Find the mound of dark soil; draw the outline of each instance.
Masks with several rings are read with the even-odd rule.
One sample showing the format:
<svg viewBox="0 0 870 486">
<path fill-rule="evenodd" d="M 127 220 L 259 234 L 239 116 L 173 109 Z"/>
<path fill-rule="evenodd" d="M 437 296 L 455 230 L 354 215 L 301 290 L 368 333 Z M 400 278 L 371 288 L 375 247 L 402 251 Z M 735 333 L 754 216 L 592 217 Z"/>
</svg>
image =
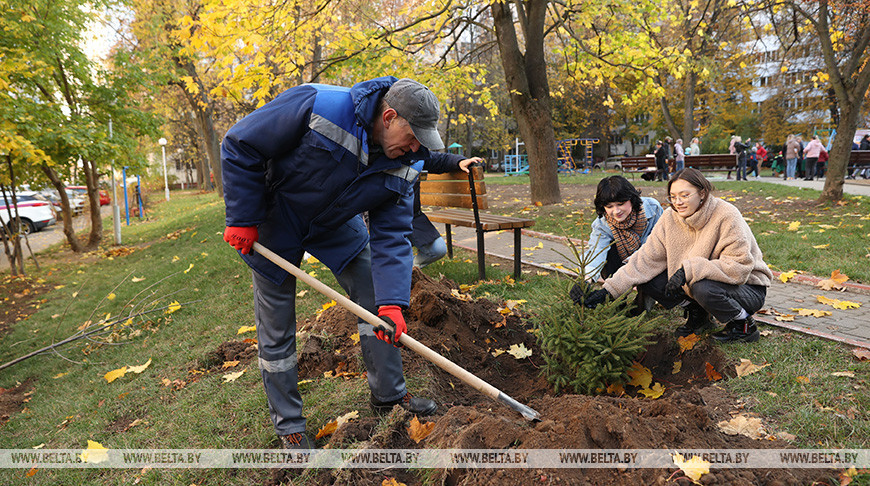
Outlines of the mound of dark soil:
<svg viewBox="0 0 870 486">
<path fill-rule="evenodd" d="M 257 356 L 257 347 L 253 342 L 237 341 L 228 341 L 219 345 L 217 349 L 210 352 L 201 360 L 200 366 L 207 370 L 221 369 L 223 363 L 230 361 L 239 361 L 239 366 L 247 363 Z"/>
<path fill-rule="evenodd" d="M 406 429 L 410 416 L 396 416 L 400 409 L 378 426 L 377 419 L 367 418 L 345 424 L 330 438 L 328 447 L 391 449 L 435 448 L 488 449 L 596 449 L 787 448 L 781 441 L 755 441 L 746 437 L 724 435 L 715 424 L 737 408 L 736 400 L 712 383 L 706 372 L 707 364 L 727 379 L 734 375 L 733 366 L 718 348 L 702 341 L 682 354 L 671 332 L 662 332 L 638 359 L 653 372 L 653 379 L 666 387 L 665 395 L 655 400 L 624 395 L 619 397 L 556 394 L 540 372 L 542 362 L 530 322 L 517 310 L 506 316 L 499 312 L 500 304 L 484 299 L 467 301 L 450 280 L 437 281 L 415 270 L 410 305 L 406 315 L 411 336 L 517 400 L 540 412 L 542 420 L 533 424 L 409 351 L 403 352 L 406 374 L 427 373 L 432 377 L 430 389 L 414 391 L 435 399 L 440 405 L 439 413 L 424 420 L 437 422 L 432 433 L 419 445 L 410 440 Z M 579 484 L 612 485 L 679 484 L 669 479 L 677 468 L 665 469 L 590 469 L 528 470 L 463 469 L 433 472 L 437 484 L 471 485 Z M 300 378 L 312 378 L 330 370 L 361 372 L 360 348 L 350 337 L 357 332 L 356 316 L 335 306 L 302 326 L 309 335 L 299 354 Z M 808 484 L 832 475 L 826 470 L 748 470 L 716 469 L 701 478 L 701 484 L 770 485 Z M 313 480 L 303 479 L 302 484 L 379 484 L 388 476 L 410 485 L 421 483 L 420 476 L 397 470 L 381 471 L 354 469 L 319 473 Z M 508 353 L 494 353 L 520 343 L 533 352 L 530 358 L 516 359 Z M 679 371 L 673 374 L 675 361 L 682 362 Z M 631 395 L 635 387 L 626 387 Z"/>
</svg>

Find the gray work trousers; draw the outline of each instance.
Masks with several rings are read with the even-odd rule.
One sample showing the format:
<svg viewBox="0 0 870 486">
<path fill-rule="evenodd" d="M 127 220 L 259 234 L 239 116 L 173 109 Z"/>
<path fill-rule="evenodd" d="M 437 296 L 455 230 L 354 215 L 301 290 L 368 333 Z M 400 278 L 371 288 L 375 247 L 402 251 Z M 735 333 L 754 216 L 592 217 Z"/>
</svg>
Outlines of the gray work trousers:
<svg viewBox="0 0 870 486">
<path fill-rule="evenodd" d="M 306 422 L 302 414 L 302 398 L 298 390 L 298 371 L 296 341 L 296 322 L 295 311 L 296 279 L 290 275 L 283 284 L 279 286 L 253 271 L 254 305 L 259 354 L 259 365 L 268 402 L 270 414 L 276 433 L 281 436 L 305 431 Z M 373 398 L 381 402 L 397 400 L 406 394 L 401 355 L 399 349 L 376 338 L 371 325 L 360 319 L 358 325 L 363 359 L 367 370 L 368 381 Z M 371 270 L 371 250 L 367 246 L 344 270 L 340 275 L 335 274 L 337 281 L 353 301 L 371 312 L 376 313 Z M 300 265 L 302 254 L 291 263 Z"/>
<path fill-rule="evenodd" d="M 707 279 L 703 279 L 691 285 L 690 289 L 695 301 L 722 324 L 727 323 L 737 318 L 742 308 L 752 315 L 763 307 L 765 301 L 767 287 L 759 285 L 733 285 Z M 656 300 L 664 307 L 669 309 L 681 303 L 688 298 L 684 295 L 676 296 L 668 296 L 665 292 L 665 286 L 668 280 L 667 272 L 663 272 L 649 282 L 639 285 L 638 289 Z"/>
</svg>

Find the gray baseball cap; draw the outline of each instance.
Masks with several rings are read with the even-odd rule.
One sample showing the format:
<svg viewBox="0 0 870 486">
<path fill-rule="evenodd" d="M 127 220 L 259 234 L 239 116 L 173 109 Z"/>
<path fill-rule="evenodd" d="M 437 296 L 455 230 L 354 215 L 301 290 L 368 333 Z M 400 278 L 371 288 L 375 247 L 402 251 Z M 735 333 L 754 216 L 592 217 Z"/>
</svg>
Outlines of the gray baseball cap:
<svg viewBox="0 0 870 486">
<path fill-rule="evenodd" d="M 444 144 L 437 130 L 437 124 L 440 114 L 439 103 L 435 95 L 427 87 L 416 81 L 407 78 L 403 78 L 394 83 L 384 96 L 384 101 L 396 111 L 398 115 L 408 121 L 417 140 L 429 150 L 439 150 L 444 148 Z"/>
</svg>

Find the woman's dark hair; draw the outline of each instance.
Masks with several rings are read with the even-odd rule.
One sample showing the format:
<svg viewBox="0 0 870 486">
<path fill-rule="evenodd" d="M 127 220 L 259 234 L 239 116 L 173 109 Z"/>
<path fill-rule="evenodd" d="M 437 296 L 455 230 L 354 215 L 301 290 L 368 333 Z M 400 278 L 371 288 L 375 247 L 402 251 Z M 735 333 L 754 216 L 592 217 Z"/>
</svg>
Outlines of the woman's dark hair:
<svg viewBox="0 0 870 486">
<path fill-rule="evenodd" d="M 696 187 L 701 191 L 705 191 L 705 195 L 701 205 L 705 204 L 714 189 L 713 185 L 708 181 L 698 169 L 692 168 L 685 168 L 674 173 L 668 181 L 667 188 L 667 195 L 670 196 L 670 190 L 673 183 L 678 180 L 684 180 Z"/>
<path fill-rule="evenodd" d="M 641 191 L 633 186 L 628 180 L 621 176 L 617 175 L 602 179 L 598 184 L 594 204 L 599 218 L 605 214 L 605 206 L 610 203 L 614 202 L 623 203 L 627 201 L 631 201 L 633 211 L 637 213 L 641 211 L 642 201 L 640 197 Z"/>
</svg>

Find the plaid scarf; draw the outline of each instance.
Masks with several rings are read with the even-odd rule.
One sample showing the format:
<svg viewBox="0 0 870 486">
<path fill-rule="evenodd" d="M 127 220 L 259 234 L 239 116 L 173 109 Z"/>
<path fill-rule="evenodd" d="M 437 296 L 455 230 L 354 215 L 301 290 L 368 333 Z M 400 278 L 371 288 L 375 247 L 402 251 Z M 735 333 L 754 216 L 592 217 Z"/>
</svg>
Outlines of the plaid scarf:
<svg viewBox="0 0 870 486">
<path fill-rule="evenodd" d="M 614 236 L 614 241 L 620 258 L 623 262 L 641 246 L 641 237 L 645 230 L 647 225 L 647 220 L 643 208 L 638 212 L 632 211 L 628 218 L 621 222 L 612 219 L 609 215 L 605 215 L 607 222 L 611 229 Z"/>
</svg>

